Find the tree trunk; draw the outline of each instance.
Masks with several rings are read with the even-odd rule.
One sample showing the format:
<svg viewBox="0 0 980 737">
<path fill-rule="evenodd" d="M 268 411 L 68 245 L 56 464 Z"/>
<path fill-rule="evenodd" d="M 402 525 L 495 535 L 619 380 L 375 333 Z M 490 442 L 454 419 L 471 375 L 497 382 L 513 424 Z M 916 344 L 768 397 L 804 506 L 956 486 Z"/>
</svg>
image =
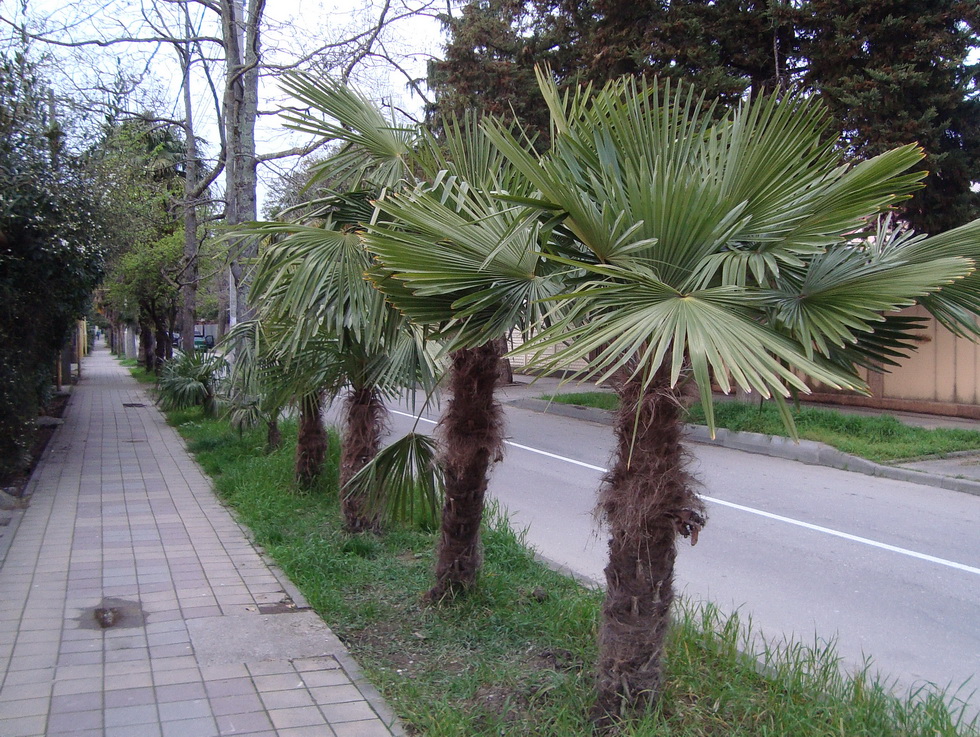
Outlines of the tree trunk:
<svg viewBox="0 0 980 737">
<path fill-rule="evenodd" d="M 474 584 L 481 564 L 480 533 L 489 469 L 492 463 L 502 459 L 503 439 L 503 417 L 501 407 L 494 397 L 494 390 L 500 374 L 500 359 L 505 349 L 504 340 L 493 340 L 477 348 L 458 350 L 452 354 L 452 370 L 450 380 L 451 399 L 440 423 L 443 440 L 443 461 L 445 476 L 445 499 L 435 576 L 437 584 L 426 594 L 430 600 L 438 600 L 469 588 Z"/>
<path fill-rule="evenodd" d="M 341 450 L 340 475 L 340 492 L 343 517 L 346 529 L 351 532 L 360 532 L 375 529 L 378 523 L 377 515 L 367 510 L 367 500 L 361 495 L 347 495 L 345 488 L 351 478 L 376 456 L 381 446 L 382 435 L 385 429 L 387 413 L 385 406 L 375 390 L 369 387 L 352 390 L 345 403 L 345 419 Z"/>
<path fill-rule="evenodd" d="M 655 704 L 661 692 L 663 647 L 671 604 L 674 598 L 673 579 L 677 535 L 691 536 L 694 544 L 705 519 L 704 505 L 692 488 L 693 480 L 687 470 L 687 454 L 682 445 L 681 397 L 663 373 L 644 392 L 638 380 L 628 381 L 618 389 L 621 401 L 615 432 L 617 443 L 614 465 L 604 478 L 597 509 L 610 530 L 609 559 L 605 572 L 607 585 L 599 636 L 598 695 L 595 717 L 604 726 L 632 713 L 641 712 Z"/>
<path fill-rule="evenodd" d="M 147 372 L 155 372 L 156 367 L 153 332 L 152 326 L 145 319 L 141 318 L 139 323 L 140 335 L 138 362 L 142 364 Z"/>
<path fill-rule="evenodd" d="M 243 0 L 221 0 L 222 35 L 227 69 L 224 96 L 224 119 L 226 151 L 225 224 L 232 226 L 256 219 L 256 168 L 255 129 L 258 112 L 258 79 L 260 56 L 261 23 L 265 4 L 264 0 L 249 0 L 247 10 Z M 248 300 L 248 276 L 241 264 L 257 256 L 257 243 L 251 241 L 233 260 L 229 270 L 229 324 L 233 325 L 251 316 Z"/>
<path fill-rule="evenodd" d="M 168 347 L 172 348 L 172 340 L 167 328 L 166 322 L 158 315 L 154 313 L 153 320 L 154 326 L 155 354 L 154 369 L 158 374 L 168 357 Z M 172 349 L 170 352 L 172 357 Z"/>
<path fill-rule="evenodd" d="M 297 483 L 308 487 L 314 484 L 322 470 L 328 443 L 327 434 L 321 417 L 322 403 L 322 394 L 318 392 L 306 396 L 301 400 L 297 443 L 295 468 Z"/>
<path fill-rule="evenodd" d="M 282 447 L 282 436 L 277 417 L 267 421 L 266 453 L 271 453 Z"/>
<path fill-rule="evenodd" d="M 183 75 L 184 133 L 186 152 L 184 167 L 182 214 L 184 230 L 183 257 L 184 270 L 182 276 L 181 296 L 182 300 L 180 318 L 181 348 L 186 354 L 194 354 L 194 329 L 196 321 L 197 293 L 199 275 L 198 252 L 198 228 L 197 205 L 200 170 L 194 124 L 193 98 L 191 92 L 191 43 L 186 43 L 178 49 Z M 192 35 L 189 15 L 186 20 L 188 38 Z"/>
</svg>

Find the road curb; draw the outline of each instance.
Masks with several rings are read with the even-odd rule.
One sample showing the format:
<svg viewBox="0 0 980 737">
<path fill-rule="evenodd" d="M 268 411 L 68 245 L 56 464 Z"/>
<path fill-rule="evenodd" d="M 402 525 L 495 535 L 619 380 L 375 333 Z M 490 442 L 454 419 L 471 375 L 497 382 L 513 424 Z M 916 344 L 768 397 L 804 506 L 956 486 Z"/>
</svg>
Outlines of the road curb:
<svg viewBox="0 0 980 737">
<path fill-rule="evenodd" d="M 980 482 L 881 464 L 844 453 L 826 444 L 807 440 L 794 441 L 790 438 L 745 432 L 736 432 L 721 428 L 716 429 L 715 437 L 711 438 L 707 426 L 685 425 L 687 440 L 700 444 L 720 446 L 736 450 L 858 473 L 929 486 L 980 496 Z M 507 402 L 508 406 L 611 426 L 615 423 L 611 411 L 528 398 L 522 398 Z"/>
</svg>

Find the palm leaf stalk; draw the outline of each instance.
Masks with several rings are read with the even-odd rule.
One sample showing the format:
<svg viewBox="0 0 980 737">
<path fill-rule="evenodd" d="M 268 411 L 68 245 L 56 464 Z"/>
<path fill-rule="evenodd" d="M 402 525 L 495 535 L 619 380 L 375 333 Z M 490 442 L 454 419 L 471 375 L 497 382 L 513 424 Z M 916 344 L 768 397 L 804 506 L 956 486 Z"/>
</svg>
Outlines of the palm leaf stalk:
<svg viewBox="0 0 980 737">
<path fill-rule="evenodd" d="M 652 707 L 661 693 L 663 638 L 668 622 L 678 535 L 696 541 L 707 516 L 694 488 L 681 441 L 681 409 L 688 389 L 697 389 L 713 429 L 712 383 L 727 393 L 737 387 L 777 399 L 792 430 L 785 398 L 817 381 L 833 387 L 867 391 L 857 367 L 907 354 L 916 324 L 882 316 L 919 302 L 951 328 L 975 333 L 980 294 L 974 269 L 980 250 L 980 221 L 932 238 L 874 236 L 874 220 L 916 187 L 916 177 L 904 173 L 922 157 L 914 146 L 902 147 L 852 167 L 842 166 L 834 142 L 824 137 L 825 117 L 815 102 L 791 96 L 754 99 L 716 120 L 693 92 L 624 79 L 565 97 L 543 73 L 538 79 L 550 107 L 555 131 L 551 150 L 539 156 L 500 126 L 488 126 L 489 137 L 540 191 L 541 207 L 550 210 L 579 245 L 552 259 L 565 265 L 575 277 L 554 301 L 567 311 L 526 345 L 539 368 L 560 369 L 589 356 L 590 365 L 576 376 L 613 383 L 620 395 L 614 462 L 601 487 L 598 510 L 611 534 L 600 635 L 596 720 L 605 726 Z"/>
</svg>

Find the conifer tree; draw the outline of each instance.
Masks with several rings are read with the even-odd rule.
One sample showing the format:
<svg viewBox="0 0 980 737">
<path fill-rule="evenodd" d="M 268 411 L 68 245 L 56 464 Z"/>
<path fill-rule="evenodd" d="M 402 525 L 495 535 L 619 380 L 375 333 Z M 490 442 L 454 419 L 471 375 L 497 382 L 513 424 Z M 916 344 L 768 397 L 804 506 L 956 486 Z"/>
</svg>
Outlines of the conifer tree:
<svg viewBox="0 0 980 737">
<path fill-rule="evenodd" d="M 532 79 L 534 64 L 547 64 L 564 87 L 586 81 L 597 83 L 625 74 L 689 82 L 726 105 L 771 89 L 801 87 L 820 96 L 832 113 L 831 132 L 840 133 L 850 159 L 864 159 L 903 144 L 917 142 L 926 151 L 927 187 L 904 206 L 903 215 L 918 232 L 938 233 L 980 216 L 980 195 L 970 187 L 980 176 L 980 67 L 976 60 L 980 42 L 980 5 L 973 0 L 642 0 L 626 3 L 615 0 L 536 0 L 527 4 L 513 0 L 473 0 L 459 17 L 447 21 L 449 40 L 445 61 L 433 65 L 430 79 L 437 92 L 439 111 L 473 109 L 510 118 L 511 110 L 531 128 L 547 136 L 547 116 Z"/>
<path fill-rule="evenodd" d="M 980 194 L 971 191 L 971 180 L 980 180 L 980 63 L 967 64 L 970 51 L 980 48 L 980 3 L 957 0 L 809 0 L 808 37 L 801 50 L 809 62 L 803 82 L 817 92 L 832 112 L 855 158 L 868 158 L 900 145 L 916 142 L 926 151 L 924 166 L 930 173 L 922 189 L 904 209 L 904 216 L 916 230 L 936 234 L 969 221 L 980 215 Z"/>
</svg>

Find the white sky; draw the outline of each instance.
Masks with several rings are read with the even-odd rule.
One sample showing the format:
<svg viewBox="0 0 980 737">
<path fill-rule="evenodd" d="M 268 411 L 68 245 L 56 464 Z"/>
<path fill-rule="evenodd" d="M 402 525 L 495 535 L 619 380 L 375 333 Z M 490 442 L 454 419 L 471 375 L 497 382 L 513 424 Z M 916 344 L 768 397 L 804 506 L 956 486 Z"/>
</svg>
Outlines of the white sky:
<svg viewBox="0 0 980 737">
<path fill-rule="evenodd" d="M 130 102 L 137 113 L 151 108 L 158 115 L 183 118 L 179 67 L 174 50 L 164 46 L 153 52 L 147 43 L 76 49 L 44 47 L 35 43 L 35 52 L 47 51 L 53 61 L 45 70 L 56 90 L 76 100 L 81 93 L 106 85 L 118 68 L 143 77 L 144 83 Z M 382 0 L 267 0 L 262 46 L 265 63 L 286 64 L 329 41 L 346 38 L 371 25 L 382 7 Z M 148 35 L 141 13 L 153 18 L 154 0 L 78 0 L 72 3 L 61 0 L 26 0 L 27 15 L 36 30 L 59 29 L 58 37 L 73 40 Z M 413 76 L 425 78 L 426 60 L 441 53 L 443 41 L 438 21 L 430 17 L 399 20 L 381 40 L 385 51 Z M 419 97 L 408 92 L 404 75 L 378 61 L 367 60 L 354 72 L 352 83 L 370 97 L 418 115 L 424 103 Z M 196 135 L 208 142 L 203 153 L 215 154 L 218 144 L 213 97 L 202 74 L 198 74 L 192 84 Z M 296 134 L 283 128 L 277 115 L 261 115 L 256 135 L 259 153 L 279 151 L 304 143 Z M 267 112 L 277 111 L 286 100 L 271 78 L 262 84 L 260 109 Z M 0 17 L 23 22 L 22 0 L 0 0 Z M 392 0 L 389 16 L 423 5 L 426 0 Z M 276 174 L 265 166 L 259 176 L 267 180 Z M 203 35 L 220 35 L 216 28 L 202 30 Z M 0 27 L 0 37 L 8 36 L 10 26 Z M 260 209 L 267 187 L 260 185 Z M 198 15 L 213 19 L 214 14 L 199 10 Z M 96 92 L 94 97 L 105 101 L 107 94 Z M 172 4 L 158 3 L 165 11 Z"/>
</svg>

